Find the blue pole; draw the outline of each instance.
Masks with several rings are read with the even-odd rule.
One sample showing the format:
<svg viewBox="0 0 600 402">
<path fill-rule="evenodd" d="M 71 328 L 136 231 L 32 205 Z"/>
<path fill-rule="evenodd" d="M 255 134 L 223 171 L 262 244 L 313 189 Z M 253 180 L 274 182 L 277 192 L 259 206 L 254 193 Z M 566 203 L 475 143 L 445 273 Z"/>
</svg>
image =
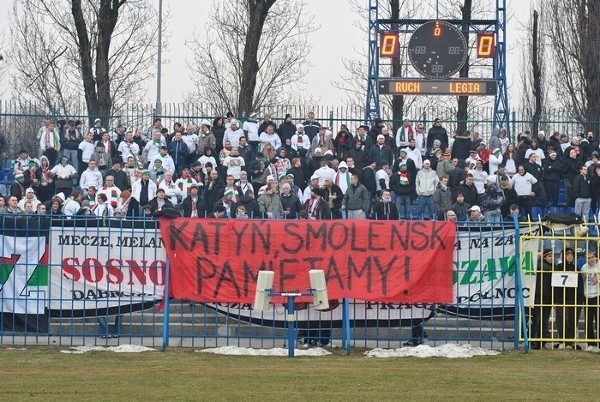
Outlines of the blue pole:
<svg viewBox="0 0 600 402">
<path fill-rule="evenodd" d="M 513 221 L 515 229 L 515 252 L 516 256 L 515 261 L 515 300 L 514 341 L 514 348 L 518 350 L 519 344 L 519 321 L 521 324 L 523 329 L 524 345 L 524 351 L 528 354 L 529 347 L 527 323 L 525 311 L 521 277 L 520 256 L 521 258 L 520 249 L 520 229 L 517 215 L 513 215 Z"/>
<path fill-rule="evenodd" d="M 288 357 L 292 358 L 294 357 L 295 341 L 295 326 L 294 305 L 294 301 L 295 297 L 291 295 L 288 298 L 288 305 L 287 309 L 288 311 L 287 315 L 288 331 Z"/>
<path fill-rule="evenodd" d="M 350 337 L 350 324 L 349 311 L 350 313 L 349 299 L 344 297 L 343 302 L 343 307 L 342 314 L 343 312 L 342 323 L 342 345 L 346 350 L 349 356 L 351 352 Z"/>
<path fill-rule="evenodd" d="M 170 263 L 168 258 L 166 264 L 165 282 L 163 298 L 164 304 L 163 322 L 163 326 L 162 337 L 163 337 L 162 344 L 162 351 L 165 352 L 168 346 L 169 340 L 169 326 L 170 318 L 169 314 L 170 306 L 169 289 L 170 267 Z"/>
</svg>

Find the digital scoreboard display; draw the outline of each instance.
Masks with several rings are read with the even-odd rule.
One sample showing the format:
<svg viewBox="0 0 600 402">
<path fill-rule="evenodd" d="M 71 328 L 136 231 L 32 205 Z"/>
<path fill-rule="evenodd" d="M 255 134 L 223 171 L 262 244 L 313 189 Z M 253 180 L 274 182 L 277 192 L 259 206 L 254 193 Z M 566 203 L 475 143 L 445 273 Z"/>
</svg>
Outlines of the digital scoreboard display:
<svg viewBox="0 0 600 402">
<path fill-rule="evenodd" d="M 417 72 L 423 76 L 434 79 L 439 79 L 448 78 L 457 73 L 463 66 L 467 60 L 468 52 L 468 47 L 467 42 L 463 33 L 460 29 L 446 21 L 435 20 L 427 22 L 416 29 L 409 40 L 407 52 L 411 63 Z"/>
<path fill-rule="evenodd" d="M 388 78 L 378 80 L 379 95 L 442 95 L 467 96 L 493 96 L 497 94 L 497 84 L 496 80 L 490 79 L 462 79 L 440 80 L 414 79 Z"/>
</svg>

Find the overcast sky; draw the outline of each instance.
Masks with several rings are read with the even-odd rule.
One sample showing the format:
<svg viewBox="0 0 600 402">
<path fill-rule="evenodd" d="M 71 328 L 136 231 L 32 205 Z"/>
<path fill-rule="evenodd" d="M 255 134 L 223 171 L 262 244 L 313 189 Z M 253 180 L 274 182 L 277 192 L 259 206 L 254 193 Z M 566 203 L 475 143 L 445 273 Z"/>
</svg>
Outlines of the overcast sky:
<svg viewBox="0 0 600 402">
<path fill-rule="evenodd" d="M 356 56 L 355 50 L 366 47 L 366 41 L 362 32 L 352 24 L 360 18 L 352 11 L 348 0 L 307 0 L 308 7 L 314 15 L 316 24 L 321 28 L 310 36 L 309 41 L 311 45 L 310 56 L 313 66 L 305 77 L 305 89 L 316 99 L 320 99 L 321 105 L 341 106 L 344 94 L 332 85 L 332 81 L 338 80 L 344 71 L 341 61 L 342 57 L 352 58 Z M 163 0 L 163 8 L 170 11 L 169 31 L 169 47 L 163 55 L 162 102 L 179 102 L 192 84 L 185 63 L 172 63 L 176 59 L 191 59 L 191 52 L 184 43 L 192 37 L 194 29 L 206 29 L 208 12 L 212 6 L 212 0 Z M 528 18 L 531 0 L 507 0 L 509 13 L 508 44 L 509 53 L 507 62 L 509 89 L 514 90 L 518 83 L 519 54 L 517 41 L 523 34 L 521 26 Z M 0 30 L 7 30 L 8 12 L 13 0 L 0 0 Z M 148 101 L 153 102 L 156 98 L 156 81 L 148 83 Z M 156 3 L 158 8 L 158 0 L 148 0 Z M 511 101 L 511 106 L 517 102 Z"/>
</svg>

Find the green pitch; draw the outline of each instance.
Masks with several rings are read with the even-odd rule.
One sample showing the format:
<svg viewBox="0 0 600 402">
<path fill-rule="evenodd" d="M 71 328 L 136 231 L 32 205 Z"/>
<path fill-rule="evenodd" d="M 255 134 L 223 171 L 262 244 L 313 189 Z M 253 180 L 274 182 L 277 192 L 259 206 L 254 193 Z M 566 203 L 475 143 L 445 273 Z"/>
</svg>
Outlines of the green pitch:
<svg viewBox="0 0 600 402">
<path fill-rule="evenodd" d="M 381 401 L 385 400 L 478 401 L 484 400 L 597 401 L 600 372 L 600 355 L 578 351 L 533 351 L 528 356 L 519 351 L 505 352 L 501 355 L 466 359 L 418 358 L 375 359 L 363 357 L 364 350 L 356 350 L 350 357 L 335 349 L 333 356 L 310 358 L 220 356 L 196 352 L 192 349 L 172 349 L 167 352 L 124 353 L 94 352 L 80 355 L 64 354 L 57 347 L 29 347 L 25 350 L 2 347 L 0 351 L 0 400 L 89 401 L 103 400 L 126 401 L 226 400 L 241 401 L 257 400 L 266 401 Z"/>
</svg>

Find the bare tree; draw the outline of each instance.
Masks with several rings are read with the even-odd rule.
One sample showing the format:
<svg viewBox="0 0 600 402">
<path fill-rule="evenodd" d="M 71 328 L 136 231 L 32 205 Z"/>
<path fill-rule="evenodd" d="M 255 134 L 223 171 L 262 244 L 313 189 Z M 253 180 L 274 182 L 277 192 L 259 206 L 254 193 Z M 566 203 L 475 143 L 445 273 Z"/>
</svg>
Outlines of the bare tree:
<svg viewBox="0 0 600 402">
<path fill-rule="evenodd" d="M 356 58 L 343 58 L 342 62 L 345 70 L 338 81 L 333 82 L 334 86 L 345 91 L 346 95 L 345 103 L 354 108 L 363 108 L 365 104 L 365 97 L 367 85 L 368 64 L 367 43 L 368 12 L 363 1 L 352 1 L 354 12 L 360 17 L 353 25 L 364 32 L 366 46 L 356 49 Z M 383 118 L 392 118 L 394 125 L 394 129 L 401 125 L 406 112 L 417 99 L 413 96 L 395 95 L 381 98 L 380 102 Z M 399 35 L 399 53 L 397 57 L 391 58 L 389 63 L 380 60 L 381 77 L 402 77 L 406 75 L 408 55 L 406 51 L 408 40 L 407 36 Z M 414 12 L 417 8 L 416 2 L 409 0 L 389 0 L 380 2 L 379 19 L 399 19 L 402 11 L 402 18 L 414 18 Z M 392 24 L 392 30 L 397 29 L 396 24 Z"/>
<path fill-rule="evenodd" d="M 532 129 L 535 134 L 541 129 L 540 122 L 542 120 L 545 102 L 548 97 L 546 83 L 547 77 L 546 70 L 546 38 L 539 27 L 543 25 L 543 5 L 542 7 L 542 16 L 538 10 L 534 10 L 526 30 L 525 31 L 530 33 L 522 47 L 522 55 L 521 59 L 522 67 L 521 72 L 522 90 L 522 94 L 521 98 L 523 106 L 523 111 L 528 115 L 532 122 Z"/>
<path fill-rule="evenodd" d="M 209 104 L 213 110 L 231 110 L 241 115 L 278 103 L 283 103 L 290 98 L 294 89 L 300 84 L 310 65 L 308 57 L 307 35 L 317 29 L 304 1 L 290 0 L 225 0 L 214 4 L 213 10 L 210 15 L 211 25 L 204 38 L 196 34 L 189 45 L 196 57 L 189 64 L 197 92 L 191 96 L 195 99 Z"/>
<path fill-rule="evenodd" d="M 598 45 L 600 38 L 600 3 L 593 0 L 574 0 L 567 2 L 559 0 L 548 0 L 547 34 L 551 45 L 555 76 L 553 81 L 557 95 L 557 99 L 568 112 L 584 124 L 585 129 L 598 132 L 600 117 L 600 61 L 600 49 Z"/>
<path fill-rule="evenodd" d="M 10 64 L 15 71 L 13 82 L 16 95 L 42 102 L 53 113 L 62 114 L 69 111 L 84 98 L 90 120 L 99 117 L 106 123 L 116 107 L 125 103 L 131 94 L 138 96 L 145 94 L 144 80 L 151 76 L 156 55 L 157 13 L 148 1 L 140 0 L 101 0 L 92 2 L 79 0 L 14 0 L 11 21 L 11 53 L 14 57 Z"/>
</svg>

